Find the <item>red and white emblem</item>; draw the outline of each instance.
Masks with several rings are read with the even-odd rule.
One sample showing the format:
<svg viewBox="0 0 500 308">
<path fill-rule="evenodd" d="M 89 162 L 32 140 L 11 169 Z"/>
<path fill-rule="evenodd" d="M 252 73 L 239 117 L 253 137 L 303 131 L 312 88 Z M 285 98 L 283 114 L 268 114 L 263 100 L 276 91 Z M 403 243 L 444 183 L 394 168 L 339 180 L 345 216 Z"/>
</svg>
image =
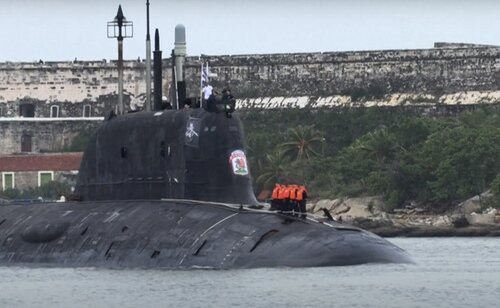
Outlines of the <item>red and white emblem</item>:
<svg viewBox="0 0 500 308">
<path fill-rule="evenodd" d="M 231 153 L 231 154 L 229 158 L 229 161 L 232 167 L 233 173 L 237 175 L 249 175 L 247 160 L 246 161 L 246 156 L 244 152 L 240 150 L 236 150 Z"/>
</svg>

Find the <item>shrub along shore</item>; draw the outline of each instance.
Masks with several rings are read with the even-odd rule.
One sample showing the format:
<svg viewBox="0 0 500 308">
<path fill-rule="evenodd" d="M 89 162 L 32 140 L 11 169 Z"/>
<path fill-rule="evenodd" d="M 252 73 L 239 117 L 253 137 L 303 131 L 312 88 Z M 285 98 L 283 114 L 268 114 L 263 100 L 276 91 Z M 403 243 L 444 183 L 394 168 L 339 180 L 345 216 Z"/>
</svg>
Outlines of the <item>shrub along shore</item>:
<svg viewBox="0 0 500 308">
<path fill-rule="evenodd" d="M 323 210 L 327 210 L 334 219 L 360 227 L 386 237 L 401 236 L 413 237 L 424 236 L 500 236 L 500 210 L 493 208 L 482 209 L 484 205 L 482 201 L 488 193 L 481 196 L 475 196 L 442 213 L 430 213 L 414 205 L 408 205 L 402 209 L 395 209 L 391 212 L 384 211 L 384 201 L 380 196 L 372 197 L 325 199 L 309 203 L 307 207 L 308 212 L 316 215 L 317 219 L 326 219 Z"/>
<path fill-rule="evenodd" d="M 245 130 L 248 147 L 248 155 L 256 193 L 270 189 L 276 183 L 299 183 L 308 186 L 310 198 L 316 200 L 375 196 L 381 196 L 383 211 L 390 213 L 411 205 L 422 209 L 427 213 L 442 213 L 451 210 L 465 200 L 488 191 L 488 197 L 481 201 L 483 209 L 500 206 L 500 112 L 496 106 L 485 106 L 471 111 L 455 112 L 447 115 L 433 116 L 405 108 L 362 108 L 311 110 L 297 110 L 291 109 L 264 111 L 239 111 Z"/>
</svg>

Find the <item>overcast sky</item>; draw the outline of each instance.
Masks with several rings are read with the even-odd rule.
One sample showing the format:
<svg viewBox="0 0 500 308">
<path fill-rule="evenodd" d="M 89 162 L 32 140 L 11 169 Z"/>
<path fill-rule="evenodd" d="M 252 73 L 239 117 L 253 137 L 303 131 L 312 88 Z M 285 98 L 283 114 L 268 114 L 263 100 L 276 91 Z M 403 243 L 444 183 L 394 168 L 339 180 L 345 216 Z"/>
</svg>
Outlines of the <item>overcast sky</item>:
<svg viewBox="0 0 500 308">
<path fill-rule="evenodd" d="M 175 24 L 183 23 L 187 28 L 188 55 L 201 55 L 340 51 L 359 50 L 429 48 L 437 41 L 465 42 L 500 45 L 500 1 L 488 0 L 344 0 L 150 0 L 152 33 L 159 27 L 164 57 L 168 57 L 173 46 Z M 120 3 L 126 18 L 134 23 L 134 37 L 124 41 L 124 57 L 128 59 L 145 58 L 146 0 L 0 0 L 0 61 L 33 61 L 38 59 L 55 61 L 72 60 L 76 57 L 81 60 L 116 59 L 116 40 L 106 38 L 106 23 L 114 18 Z"/>
</svg>

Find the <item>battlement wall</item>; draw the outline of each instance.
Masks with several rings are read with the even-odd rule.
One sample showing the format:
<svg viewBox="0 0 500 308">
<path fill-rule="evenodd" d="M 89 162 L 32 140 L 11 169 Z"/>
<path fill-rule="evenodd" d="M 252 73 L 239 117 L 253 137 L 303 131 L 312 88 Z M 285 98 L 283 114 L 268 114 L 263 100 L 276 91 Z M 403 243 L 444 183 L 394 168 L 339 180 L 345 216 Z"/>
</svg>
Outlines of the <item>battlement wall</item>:
<svg viewBox="0 0 500 308">
<path fill-rule="evenodd" d="M 500 48 L 488 47 L 478 48 L 459 48 L 412 50 L 396 50 L 353 52 L 238 56 L 221 56 L 209 58 L 212 69 L 221 77 L 213 80 L 219 88 L 227 84 L 242 97 L 285 96 L 309 95 L 324 96 L 339 94 L 350 94 L 358 88 L 376 90 L 382 94 L 401 93 L 437 93 L 441 94 L 468 91 L 497 90 L 500 86 L 499 66 L 500 62 Z"/>
<path fill-rule="evenodd" d="M 395 95 L 431 96 L 437 98 L 444 96 L 461 97 L 455 104 L 466 104 L 478 102 L 464 100 L 471 91 L 481 96 L 500 90 L 500 48 L 489 46 L 468 46 L 464 47 L 426 49 L 280 54 L 204 56 L 187 58 L 185 72 L 189 96 L 199 96 L 201 60 L 207 60 L 213 73 L 218 75 L 210 80 L 216 89 L 230 86 L 235 96 L 243 100 L 270 97 L 340 97 L 349 98 L 353 105 L 374 100 L 391 104 Z M 15 63 L 10 62 L 0 63 L 0 117 L 11 117 L 19 115 L 19 105 L 27 103 L 35 104 L 35 117 L 51 117 L 51 106 L 59 106 L 59 117 L 80 117 L 84 115 L 83 105 L 91 105 L 91 116 L 102 116 L 107 110 L 114 109 L 117 100 L 118 74 L 115 61 L 95 61 Z M 145 62 L 139 61 L 124 61 L 124 77 L 125 103 L 127 109 L 142 109 L 145 99 Z M 169 94 L 171 78 L 170 59 L 163 59 L 163 95 Z"/>
</svg>

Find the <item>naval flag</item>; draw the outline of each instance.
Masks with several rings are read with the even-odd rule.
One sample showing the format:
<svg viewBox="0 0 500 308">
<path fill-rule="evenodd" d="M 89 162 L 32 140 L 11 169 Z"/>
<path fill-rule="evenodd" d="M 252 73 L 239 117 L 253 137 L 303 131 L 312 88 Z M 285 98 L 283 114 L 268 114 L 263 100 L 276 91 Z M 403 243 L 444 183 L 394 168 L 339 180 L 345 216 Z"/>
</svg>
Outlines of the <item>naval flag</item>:
<svg viewBox="0 0 500 308">
<path fill-rule="evenodd" d="M 208 85 L 209 81 L 209 74 L 208 61 L 204 67 L 203 62 L 201 65 L 201 83 L 202 87 Z"/>
</svg>

